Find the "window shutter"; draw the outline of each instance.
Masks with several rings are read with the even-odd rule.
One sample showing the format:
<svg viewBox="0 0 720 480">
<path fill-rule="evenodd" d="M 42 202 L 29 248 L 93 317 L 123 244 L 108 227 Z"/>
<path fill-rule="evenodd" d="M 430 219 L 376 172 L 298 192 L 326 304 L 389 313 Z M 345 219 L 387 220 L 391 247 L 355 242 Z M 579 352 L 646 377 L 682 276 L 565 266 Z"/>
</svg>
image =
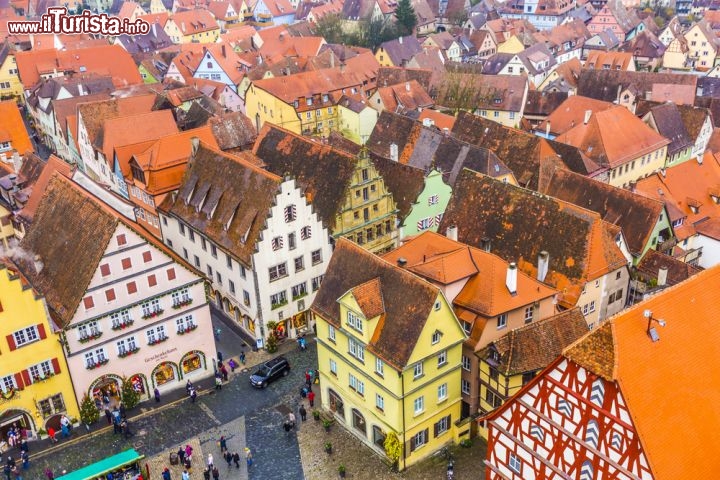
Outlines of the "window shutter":
<svg viewBox="0 0 720 480">
<path fill-rule="evenodd" d="M 424 436 L 425 444 L 427 444 L 428 443 L 430 439 L 429 432 L 429 428 L 427 428 L 426 427 Z"/>
<path fill-rule="evenodd" d="M 59 365 L 59 361 L 57 358 L 53 358 L 51 361 L 54 373 L 54 374 L 58 374 L 61 373 L 60 367 Z"/>
<path fill-rule="evenodd" d="M 152 259 L 152 255 L 150 251 L 145 251 L 147 252 L 143 252 L 143 261 L 146 263 L 150 262 Z"/>
<path fill-rule="evenodd" d="M 435 439 L 438 435 L 439 426 L 439 422 L 438 422 L 433 425 L 434 432 L 433 437 L 435 437 Z"/>
<path fill-rule="evenodd" d="M 130 258 L 123 258 L 121 261 L 122 268 L 125 270 L 129 269 L 132 267 L 132 263 Z"/>
<path fill-rule="evenodd" d="M 16 385 L 18 390 L 22 390 L 24 388 L 24 384 L 22 375 L 20 373 L 16 373 L 14 376 Z"/>
<path fill-rule="evenodd" d="M 129 282 L 127 285 L 127 290 L 128 294 L 133 294 L 137 292 L 137 287 L 136 282 L 132 281 L 134 282 Z"/>
<path fill-rule="evenodd" d="M 32 383 L 32 381 L 28 370 L 26 369 L 21 372 L 23 380 L 24 385 L 27 386 L 31 385 Z"/>
<path fill-rule="evenodd" d="M 153 286 L 157 285 L 157 280 L 155 275 L 153 274 L 148 276 L 148 283 L 149 287 L 153 287 Z"/>
<path fill-rule="evenodd" d="M 174 268 L 171 268 L 167 270 L 167 277 L 170 281 L 175 279 L 176 277 L 176 273 Z"/>
<path fill-rule="evenodd" d="M 47 337 L 44 325 L 42 324 L 38 324 L 37 326 L 38 334 L 40 339 L 44 339 Z"/>
<path fill-rule="evenodd" d="M 415 436 L 412 436 L 410 439 L 409 443 L 410 445 L 410 452 L 414 452 L 415 448 L 416 448 L 415 441 Z"/>
<path fill-rule="evenodd" d="M 7 335 L 6 337 L 9 347 L 10 351 L 12 351 L 16 349 L 17 348 L 15 342 L 14 337 L 11 333 L 11 335 Z"/>
<path fill-rule="evenodd" d="M 110 268 L 108 264 L 104 264 L 100 266 L 101 275 L 104 277 L 110 275 Z"/>
<path fill-rule="evenodd" d="M 105 293 L 106 299 L 108 302 L 113 301 L 116 299 L 116 296 L 113 288 L 106 290 Z"/>
<path fill-rule="evenodd" d="M 92 296 L 88 296 L 83 299 L 84 307 L 86 310 L 90 309 L 94 307 L 94 301 Z"/>
</svg>

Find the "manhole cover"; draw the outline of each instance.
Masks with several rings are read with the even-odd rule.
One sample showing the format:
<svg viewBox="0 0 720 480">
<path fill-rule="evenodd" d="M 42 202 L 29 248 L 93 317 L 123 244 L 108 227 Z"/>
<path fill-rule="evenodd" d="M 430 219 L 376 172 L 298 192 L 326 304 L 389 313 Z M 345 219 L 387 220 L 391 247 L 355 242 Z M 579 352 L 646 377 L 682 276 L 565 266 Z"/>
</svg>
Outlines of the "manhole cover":
<svg viewBox="0 0 720 480">
<path fill-rule="evenodd" d="M 137 441 L 139 442 L 135 442 L 133 445 L 136 450 L 140 449 L 145 446 L 143 441 Z"/>
<path fill-rule="evenodd" d="M 292 410 L 286 406 L 281 404 L 275 407 L 276 410 L 283 415 L 287 415 L 287 414 L 291 413 Z"/>
</svg>

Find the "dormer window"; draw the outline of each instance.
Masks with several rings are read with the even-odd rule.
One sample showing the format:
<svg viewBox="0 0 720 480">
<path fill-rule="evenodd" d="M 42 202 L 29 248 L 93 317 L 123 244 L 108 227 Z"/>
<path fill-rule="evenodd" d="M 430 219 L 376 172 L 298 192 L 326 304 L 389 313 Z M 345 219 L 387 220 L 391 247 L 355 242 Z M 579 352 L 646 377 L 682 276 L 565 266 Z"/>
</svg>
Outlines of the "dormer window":
<svg viewBox="0 0 720 480">
<path fill-rule="evenodd" d="M 431 341 L 432 345 L 438 344 L 442 336 L 442 332 L 441 332 L 438 330 L 436 330 L 432 335 L 432 339 Z"/>
<path fill-rule="evenodd" d="M 312 106 L 313 104 L 313 99 L 311 98 L 307 98 L 306 101 L 306 105 L 308 106 Z"/>
<path fill-rule="evenodd" d="M 363 328 L 362 319 L 358 315 L 351 311 L 347 311 L 347 325 L 361 333 L 363 332 Z"/>
</svg>

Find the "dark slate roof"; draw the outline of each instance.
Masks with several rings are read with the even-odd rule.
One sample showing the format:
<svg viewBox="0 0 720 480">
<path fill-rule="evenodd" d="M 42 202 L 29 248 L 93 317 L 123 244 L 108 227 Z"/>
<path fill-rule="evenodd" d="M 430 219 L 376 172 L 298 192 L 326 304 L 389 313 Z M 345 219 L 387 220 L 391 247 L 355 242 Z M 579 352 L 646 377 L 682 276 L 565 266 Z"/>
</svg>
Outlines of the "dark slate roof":
<svg viewBox="0 0 720 480">
<path fill-rule="evenodd" d="M 416 54 L 422 51 L 423 49 L 419 40 L 413 35 L 402 37 L 396 39 L 387 41 L 382 43 L 379 48 L 384 50 L 395 66 L 400 66 L 411 59 Z"/>
<path fill-rule="evenodd" d="M 351 20 L 358 20 L 366 17 L 371 14 L 375 2 L 368 0 L 348 0 L 344 2 L 341 17 Z"/>
<path fill-rule="evenodd" d="M 254 165 L 256 160 L 250 152 L 242 152 L 238 155 L 230 155 L 211 149 L 201 143 L 198 149 L 191 158 L 181 184 L 176 195 L 168 195 L 159 208 L 163 211 L 175 216 L 207 236 L 246 265 L 250 265 L 259 235 L 265 227 L 265 220 L 274 202 L 282 179 Z"/>
<path fill-rule="evenodd" d="M 44 295 L 52 317 L 61 328 L 71 321 L 110 240 L 118 225 L 119 219 L 87 195 L 82 193 L 60 174 L 54 174 L 45 191 L 31 227 L 19 246 L 26 255 L 15 257 L 14 261 L 36 289 Z M 38 273 L 34 263 L 37 256 L 42 268 Z"/>
<path fill-rule="evenodd" d="M 638 264 L 636 268 L 639 273 L 648 280 L 652 279 L 657 280 L 660 268 L 667 268 L 667 285 L 671 286 L 686 280 L 690 277 L 700 272 L 701 269 L 652 249 L 649 249 Z"/>
<path fill-rule="evenodd" d="M 314 210 L 327 227 L 331 229 L 335 228 L 335 220 L 345 201 L 347 190 L 357 163 L 357 158 L 345 152 L 294 134 L 271 124 L 266 122 L 256 141 L 253 151 L 265 164 L 268 171 L 281 176 L 288 175 L 294 177 L 313 206 Z"/>
<path fill-rule="evenodd" d="M 116 37 L 116 41 L 121 43 L 125 50 L 132 55 L 143 52 L 154 52 L 173 45 L 172 41 L 168 34 L 164 31 L 163 27 L 156 23 L 152 23 L 150 30 L 147 34 L 129 35 L 121 35 Z"/>
<path fill-rule="evenodd" d="M 401 84 L 415 80 L 422 86 L 424 90 L 429 92 L 431 88 L 431 79 L 433 71 L 425 69 L 416 69 L 396 67 L 380 67 L 377 77 L 377 87 L 384 87 Z"/>
<path fill-rule="evenodd" d="M 547 116 L 551 113 L 568 98 L 568 92 L 550 92 L 534 90 L 530 90 L 528 93 L 527 99 L 524 111 L 524 115 L 543 116 Z"/>
<path fill-rule="evenodd" d="M 415 119 L 388 111 L 382 111 L 366 144 L 370 151 L 384 158 L 391 158 L 390 151 L 390 145 L 394 143 L 398 146 L 398 152 L 402 152 L 410 139 L 410 135 L 416 123 Z"/>
<path fill-rule="evenodd" d="M 348 240 L 341 238 L 337 243 L 320 289 L 317 294 L 311 310 L 337 328 L 341 328 L 339 304 L 337 300 L 351 290 L 373 280 L 378 288 L 384 310 L 367 349 L 397 370 L 404 370 L 424 328 L 428 317 L 440 292 L 438 288 L 414 274 L 370 253 Z"/>
<path fill-rule="evenodd" d="M 694 145 L 694 141 L 691 138 L 684 124 L 679 110 L 676 103 L 668 102 L 651 108 L 652 116 L 659 133 L 671 142 L 668 146 L 668 155 L 673 155 Z"/>
<path fill-rule="evenodd" d="M 697 84 L 698 90 L 698 94 L 702 97 L 713 97 L 720 98 L 720 78 L 708 77 L 706 76 L 698 78 Z"/>
<path fill-rule="evenodd" d="M 542 320 L 528 324 L 510 331 L 481 350 L 477 352 L 477 356 L 490 364 L 506 377 L 541 370 L 549 365 L 562 353 L 563 349 L 570 345 L 588 332 L 588 325 L 579 308 L 573 308 Z M 493 361 L 491 354 L 493 350 L 499 354 L 499 361 Z"/>
<path fill-rule="evenodd" d="M 624 89 L 631 86 L 639 92 L 639 97 L 645 97 L 645 92 L 652 92 L 654 85 L 660 84 L 696 86 L 698 76 L 690 75 L 665 73 L 638 72 L 611 70 L 592 70 L 584 69 L 579 73 L 577 95 L 612 102 L 617 100 L 619 89 Z"/>
<path fill-rule="evenodd" d="M 622 31 L 627 34 L 641 23 L 641 21 L 637 15 L 635 9 L 625 7 L 621 0 L 607 0 L 607 6 L 612 13 Z"/>
<path fill-rule="evenodd" d="M 631 52 L 635 58 L 640 57 L 645 57 L 651 59 L 662 58 L 666 49 L 666 48 L 652 32 L 646 31 L 642 31 L 637 36 L 621 45 L 618 50 L 622 52 Z"/>
<path fill-rule="evenodd" d="M 501 52 L 492 55 L 485 60 L 482 70 L 483 74 L 497 75 L 516 55 L 511 53 L 505 53 Z"/>
<path fill-rule="evenodd" d="M 621 228 L 629 249 L 633 255 L 639 256 L 649 242 L 660 216 L 664 210 L 664 204 L 648 197 L 564 170 L 557 170 L 543 193 L 598 213 L 602 219 Z"/>
<path fill-rule="evenodd" d="M 208 124 L 211 128 L 214 136 L 221 150 L 227 150 L 239 148 L 247 148 L 252 145 L 257 135 L 255 128 L 249 118 L 240 112 L 230 112 L 210 118 Z"/>
</svg>

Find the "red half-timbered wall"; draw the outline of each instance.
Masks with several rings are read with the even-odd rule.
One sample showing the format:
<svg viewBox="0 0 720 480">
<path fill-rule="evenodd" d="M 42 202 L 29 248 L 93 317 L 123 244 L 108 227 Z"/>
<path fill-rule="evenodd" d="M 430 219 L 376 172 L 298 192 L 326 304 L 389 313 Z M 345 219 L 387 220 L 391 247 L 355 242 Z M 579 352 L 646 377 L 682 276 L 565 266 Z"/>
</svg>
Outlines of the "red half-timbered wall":
<svg viewBox="0 0 720 480">
<path fill-rule="evenodd" d="M 488 451 L 486 463 L 486 479 L 491 480 L 610 480 L 653 480 L 652 475 L 624 400 L 616 382 L 607 381 L 569 360 L 561 357 L 554 366 L 535 379 L 498 411 L 488 423 Z"/>
</svg>

